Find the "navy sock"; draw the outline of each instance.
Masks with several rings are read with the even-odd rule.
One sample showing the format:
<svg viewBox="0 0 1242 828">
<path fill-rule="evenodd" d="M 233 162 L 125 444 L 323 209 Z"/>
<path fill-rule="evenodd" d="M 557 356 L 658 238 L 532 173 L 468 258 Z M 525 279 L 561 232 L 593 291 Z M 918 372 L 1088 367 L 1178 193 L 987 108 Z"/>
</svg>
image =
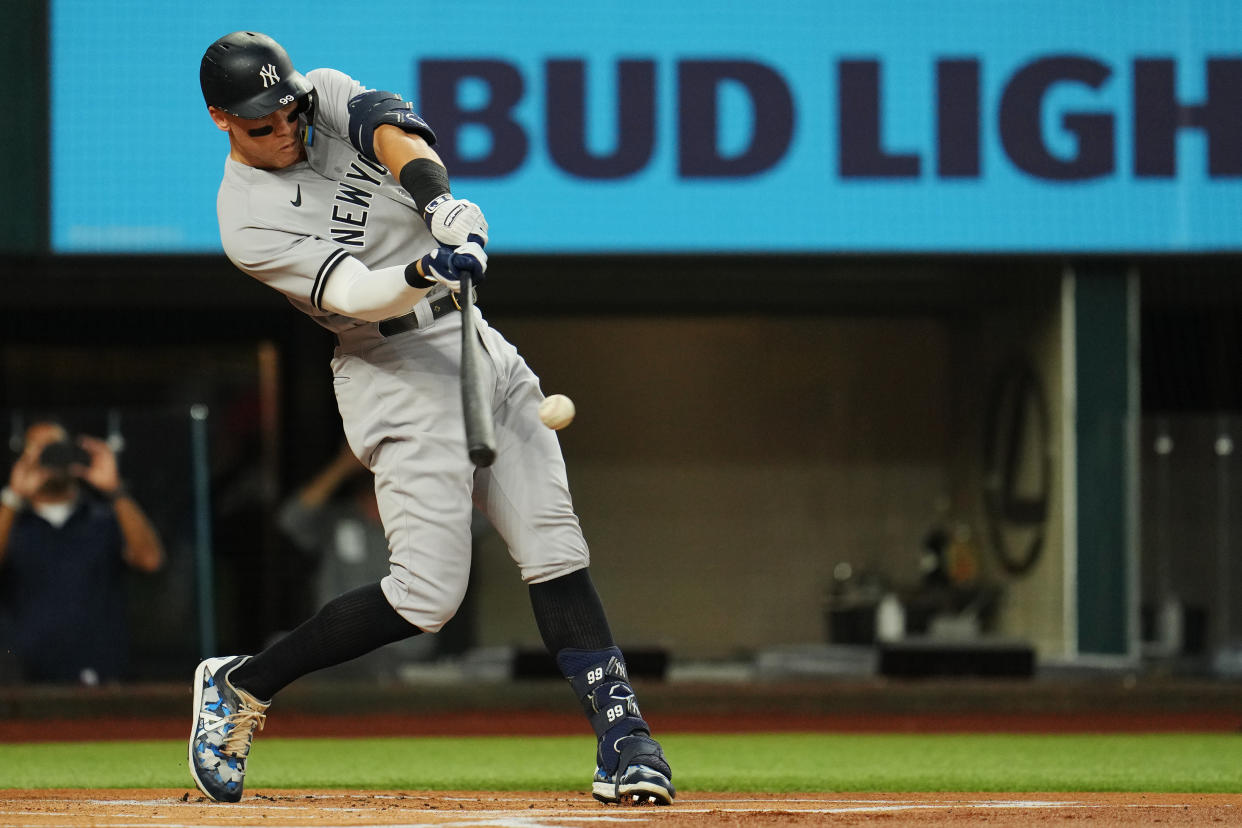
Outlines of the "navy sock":
<svg viewBox="0 0 1242 828">
<path fill-rule="evenodd" d="M 613 639 L 605 613 L 587 569 L 583 568 L 561 577 L 530 585 L 529 592 L 536 623 L 546 648 L 555 657 L 563 649 L 601 650 L 613 646 Z"/>
<path fill-rule="evenodd" d="M 588 571 L 584 568 L 559 578 L 529 586 L 536 622 L 547 650 L 554 656 L 561 672 L 569 681 L 598 739 L 597 762 L 609 775 L 615 771 L 618 761 L 617 740 L 636 731 L 651 731 L 642 718 L 628 676 L 621 650 L 614 644 L 605 613 Z"/>
<path fill-rule="evenodd" d="M 325 604 L 314 616 L 234 670 L 230 676 L 231 682 L 263 701 L 269 701 L 275 693 L 296 679 L 310 672 L 339 664 L 365 654 L 383 645 L 408 638 L 422 632 L 399 615 L 390 605 L 377 582 L 343 594 Z"/>
</svg>

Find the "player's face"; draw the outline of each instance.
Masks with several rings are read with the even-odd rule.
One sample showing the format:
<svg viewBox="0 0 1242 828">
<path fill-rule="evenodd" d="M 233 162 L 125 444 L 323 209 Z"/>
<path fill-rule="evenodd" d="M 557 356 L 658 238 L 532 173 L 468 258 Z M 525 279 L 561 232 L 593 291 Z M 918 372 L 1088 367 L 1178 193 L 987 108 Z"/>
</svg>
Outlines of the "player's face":
<svg viewBox="0 0 1242 828">
<path fill-rule="evenodd" d="M 219 128 L 230 133 L 231 157 L 249 166 L 266 169 L 281 169 L 305 159 L 305 150 L 299 134 L 299 107 L 296 101 L 262 118 L 256 119 L 241 118 L 214 108 L 209 109 L 213 120 Z"/>
</svg>

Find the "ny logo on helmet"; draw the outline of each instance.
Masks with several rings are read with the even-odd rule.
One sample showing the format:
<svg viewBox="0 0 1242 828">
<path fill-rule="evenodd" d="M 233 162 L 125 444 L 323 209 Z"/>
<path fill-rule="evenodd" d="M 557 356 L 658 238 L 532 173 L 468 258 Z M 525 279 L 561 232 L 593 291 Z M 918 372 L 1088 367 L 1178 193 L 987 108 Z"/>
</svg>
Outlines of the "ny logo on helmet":
<svg viewBox="0 0 1242 828">
<path fill-rule="evenodd" d="M 269 64 L 259 71 L 259 75 L 263 82 L 264 88 L 267 88 L 280 81 L 280 77 L 274 64 Z"/>
</svg>

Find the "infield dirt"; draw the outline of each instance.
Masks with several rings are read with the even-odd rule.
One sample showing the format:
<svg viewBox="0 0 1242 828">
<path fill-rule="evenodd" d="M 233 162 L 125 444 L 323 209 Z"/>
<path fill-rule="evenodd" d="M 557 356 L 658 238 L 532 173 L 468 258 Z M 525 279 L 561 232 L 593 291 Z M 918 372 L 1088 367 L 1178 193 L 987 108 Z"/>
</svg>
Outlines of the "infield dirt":
<svg viewBox="0 0 1242 828">
<path fill-rule="evenodd" d="M 34 828 L 95 825 L 158 826 L 383 826 L 401 825 L 563 827 L 598 823 L 611 825 L 698 826 L 856 825 L 871 824 L 934 826 L 1047 824 L 1085 821 L 1094 826 L 1237 824 L 1242 817 L 1242 795 L 1158 794 L 1067 794 L 1045 793 L 999 794 L 756 794 L 684 793 L 672 808 L 603 806 L 586 794 L 523 792 L 314 791 L 257 790 L 235 804 L 213 804 L 192 790 L 56 790 L 0 790 L 0 824 Z"/>
</svg>

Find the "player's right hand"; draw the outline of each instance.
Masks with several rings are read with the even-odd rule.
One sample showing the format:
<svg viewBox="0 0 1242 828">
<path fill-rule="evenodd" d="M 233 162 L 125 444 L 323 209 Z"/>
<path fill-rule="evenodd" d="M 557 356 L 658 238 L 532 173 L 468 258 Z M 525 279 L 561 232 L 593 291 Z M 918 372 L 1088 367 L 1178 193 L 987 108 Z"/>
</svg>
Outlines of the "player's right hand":
<svg viewBox="0 0 1242 828">
<path fill-rule="evenodd" d="M 423 217 L 434 238 L 442 245 L 455 248 L 474 240 L 481 248 L 488 242 L 488 224 L 480 208 L 476 204 L 465 199 L 456 199 L 450 194 L 445 194 L 431 201 L 423 211 Z"/>
<path fill-rule="evenodd" d="M 453 268 L 457 273 L 468 272 L 474 284 L 478 284 L 484 281 L 488 257 L 477 237 L 472 234 L 469 241 L 456 247 L 453 252 L 452 259 Z"/>
</svg>

